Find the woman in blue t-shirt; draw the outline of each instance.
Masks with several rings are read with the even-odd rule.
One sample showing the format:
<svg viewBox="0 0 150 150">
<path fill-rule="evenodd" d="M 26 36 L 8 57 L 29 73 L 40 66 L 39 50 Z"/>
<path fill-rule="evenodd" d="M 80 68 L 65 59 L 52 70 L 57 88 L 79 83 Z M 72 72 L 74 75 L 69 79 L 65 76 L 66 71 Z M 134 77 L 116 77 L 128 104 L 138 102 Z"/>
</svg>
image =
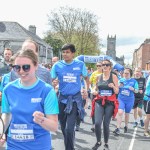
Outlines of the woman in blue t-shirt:
<svg viewBox="0 0 150 150">
<path fill-rule="evenodd" d="M 38 65 L 38 59 L 36 54 L 32 50 L 28 49 L 26 50 L 22 50 L 18 51 L 15 55 L 15 59 L 13 67 L 14 71 L 18 74 L 20 78 L 14 81 L 9 83 L 4 87 L 2 95 L 2 118 L 4 121 L 5 131 L 9 124 L 9 132 L 7 138 L 7 150 L 19 150 L 21 149 L 26 150 L 52 150 L 51 143 L 51 136 L 49 131 L 56 131 L 58 127 L 58 112 L 59 114 L 58 106 L 58 102 L 56 94 L 52 86 L 51 86 L 38 78 L 35 73 L 37 69 Z M 4 140 L 0 139 L 0 145 L 4 144 Z"/>
<path fill-rule="evenodd" d="M 124 133 L 126 133 L 128 129 L 129 115 L 130 112 L 133 107 L 135 98 L 133 94 L 138 92 L 138 85 L 137 81 L 133 78 L 131 78 L 133 73 L 132 74 L 132 70 L 129 68 L 125 68 L 124 72 L 123 73 L 123 79 L 122 77 L 119 81 L 119 93 L 118 95 L 119 107 L 117 121 L 117 127 L 114 132 L 117 135 L 121 134 L 120 133 L 120 129 L 122 121 L 122 118 L 125 110 L 125 122 Z"/>
</svg>

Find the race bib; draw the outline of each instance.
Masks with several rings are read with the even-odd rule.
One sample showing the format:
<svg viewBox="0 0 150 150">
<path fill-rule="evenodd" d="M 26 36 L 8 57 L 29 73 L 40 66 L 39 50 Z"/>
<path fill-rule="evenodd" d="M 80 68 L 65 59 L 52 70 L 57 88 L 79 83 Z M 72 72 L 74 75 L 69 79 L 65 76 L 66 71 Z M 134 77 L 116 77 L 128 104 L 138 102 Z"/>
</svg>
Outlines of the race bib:
<svg viewBox="0 0 150 150">
<path fill-rule="evenodd" d="M 123 95 L 128 96 L 130 95 L 130 91 L 129 90 L 125 90 L 125 89 L 121 91 L 122 96 Z"/>
<path fill-rule="evenodd" d="M 112 94 L 112 90 L 100 90 L 100 95 L 103 96 L 111 96 Z"/>
<path fill-rule="evenodd" d="M 34 141 L 35 137 L 34 139 L 33 125 L 29 124 L 11 124 L 10 127 L 10 131 L 11 137 L 12 139 L 17 141 L 20 142 L 25 142 Z"/>
<path fill-rule="evenodd" d="M 75 75 L 71 73 L 67 73 L 67 74 L 63 76 L 63 82 L 72 83 L 76 83 L 77 81 L 77 77 L 75 76 L 73 76 Z"/>
</svg>

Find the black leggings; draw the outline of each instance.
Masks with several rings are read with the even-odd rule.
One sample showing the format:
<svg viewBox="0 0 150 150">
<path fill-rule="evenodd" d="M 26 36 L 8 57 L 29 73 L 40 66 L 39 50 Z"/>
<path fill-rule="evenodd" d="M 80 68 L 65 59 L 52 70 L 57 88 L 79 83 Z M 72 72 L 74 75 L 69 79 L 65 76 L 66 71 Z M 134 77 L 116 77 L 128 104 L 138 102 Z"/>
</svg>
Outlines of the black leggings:
<svg viewBox="0 0 150 150">
<path fill-rule="evenodd" d="M 112 115 L 113 115 L 114 106 L 112 102 L 106 102 L 104 106 L 103 107 L 101 103 L 97 103 L 96 101 L 95 106 L 95 132 L 97 140 L 97 142 L 101 142 L 101 125 L 103 120 L 103 126 L 104 142 L 107 143 L 108 143 L 109 135 L 109 127 Z"/>
</svg>

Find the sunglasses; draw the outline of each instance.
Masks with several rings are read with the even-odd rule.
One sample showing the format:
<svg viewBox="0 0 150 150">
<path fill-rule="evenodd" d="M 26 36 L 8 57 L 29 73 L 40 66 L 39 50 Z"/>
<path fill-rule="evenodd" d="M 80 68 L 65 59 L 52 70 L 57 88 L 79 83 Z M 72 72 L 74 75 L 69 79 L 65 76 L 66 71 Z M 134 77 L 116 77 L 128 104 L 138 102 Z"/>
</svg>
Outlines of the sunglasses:
<svg viewBox="0 0 150 150">
<path fill-rule="evenodd" d="M 102 66 L 106 66 L 107 67 L 112 65 L 110 64 L 102 64 Z"/>
<path fill-rule="evenodd" d="M 101 65 L 96 65 L 97 67 L 101 67 Z"/>
<path fill-rule="evenodd" d="M 17 65 L 13 65 L 13 70 L 16 72 L 20 72 L 21 69 L 21 67 L 24 72 L 29 72 L 30 70 L 30 65 L 26 64 L 27 65 L 21 65 L 23 66 Z"/>
</svg>

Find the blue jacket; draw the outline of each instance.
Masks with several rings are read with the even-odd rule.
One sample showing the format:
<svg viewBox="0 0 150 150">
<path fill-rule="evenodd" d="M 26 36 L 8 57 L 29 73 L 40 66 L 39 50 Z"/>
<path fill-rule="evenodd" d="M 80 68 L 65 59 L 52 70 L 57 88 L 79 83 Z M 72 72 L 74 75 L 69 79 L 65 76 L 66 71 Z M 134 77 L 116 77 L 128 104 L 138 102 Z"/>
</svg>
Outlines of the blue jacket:
<svg viewBox="0 0 150 150">
<path fill-rule="evenodd" d="M 81 94 L 81 92 L 76 93 L 78 94 L 72 95 L 62 95 L 60 92 L 59 98 L 59 102 L 67 104 L 66 105 L 66 106 L 65 110 L 64 110 L 66 114 L 70 114 L 71 111 L 73 106 L 73 102 L 76 102 L 77 104 L 78 111 L 78 115 L 79 115 L 81 120 L 85 119 L 84 118 L 85 113 L 83 105 L 83 100 Z"/>
</svg>

